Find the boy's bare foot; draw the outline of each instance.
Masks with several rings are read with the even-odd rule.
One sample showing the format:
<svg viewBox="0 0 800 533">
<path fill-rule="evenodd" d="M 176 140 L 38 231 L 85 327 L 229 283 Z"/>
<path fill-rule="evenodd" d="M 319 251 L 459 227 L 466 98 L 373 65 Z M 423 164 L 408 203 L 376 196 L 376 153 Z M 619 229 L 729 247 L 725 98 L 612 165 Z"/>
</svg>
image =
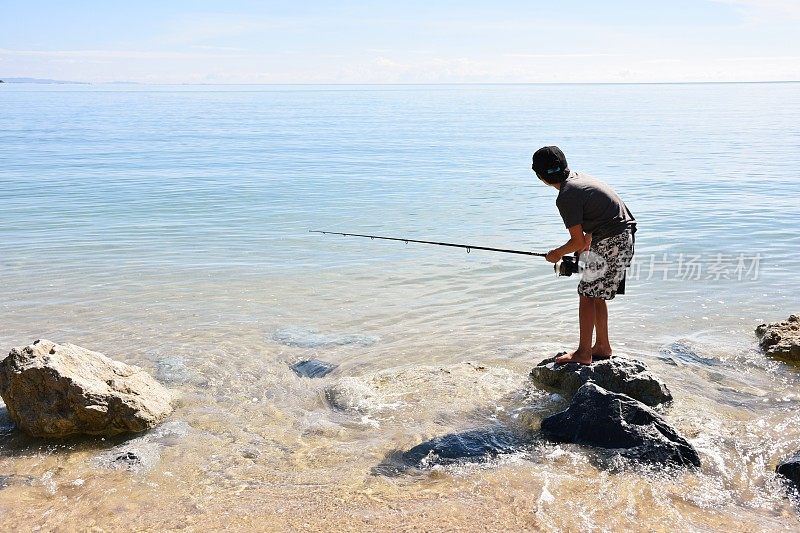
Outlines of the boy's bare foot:
<svg viewBox="0 0 800 533">
<path fill-rule="evenodd" d="M 588 365 L 592 363 L 592 355 L 590 351 L 585 351 L 577 350 L 571 353 L 560 355 L 555 358 L 555 362 L 558 364 L 564 364 L 573 362 L 585 365 Z"/>
<path fill-rule="evenodd" d="M 597 360 L 601 360 L 610 359 L 612 355 L 612 350 L 610 346 L 598 346 L 596 343 L 592 348 L 592 358 Z"/>
</svg>

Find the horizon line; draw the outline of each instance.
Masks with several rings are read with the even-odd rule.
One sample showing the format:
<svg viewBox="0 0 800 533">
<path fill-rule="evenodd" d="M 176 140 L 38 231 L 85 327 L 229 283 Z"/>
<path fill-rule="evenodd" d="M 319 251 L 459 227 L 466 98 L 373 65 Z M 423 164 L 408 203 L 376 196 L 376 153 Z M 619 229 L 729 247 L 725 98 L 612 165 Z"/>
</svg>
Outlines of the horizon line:
<svg viewBox="0 0 800 533">
<path fill-rule="evenodd" d="M 7 80 L 24 78 L 42 81 L 18 82 L 4 82 L 4 84 L 31 84 L 92 85 L 114 85 L 171 86 L 315 86 L 471 86 L 494 85 L 520 86 L 535 85 L 677 85 L 730 84 L 783 84 L 800 83 L 800 79 L 792 80 L 741 80 L 737 81 L 715 80 L 691 81 L 589 81 L 579 82 L 575 81 L 551 82 L 260 82 L 176 82 L 172 83 L 158 82 L 144 82 L 124 80 L 97 81 L 60 80 L 48 78 L 35 78 L 28 76 L 0 77 L 0 80 Z"/>
</svg>

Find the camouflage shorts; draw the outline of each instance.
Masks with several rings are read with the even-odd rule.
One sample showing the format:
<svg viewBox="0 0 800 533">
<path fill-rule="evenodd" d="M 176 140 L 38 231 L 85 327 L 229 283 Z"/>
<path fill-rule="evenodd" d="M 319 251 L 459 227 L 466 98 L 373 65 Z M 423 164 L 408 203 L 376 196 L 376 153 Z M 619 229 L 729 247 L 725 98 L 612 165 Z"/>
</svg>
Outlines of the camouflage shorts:
<svg viewBox="0 0 800 533">
<path fill-rule="evenodd" d="M 585 266 L 578 287 L 578 293 L 583 296 L 611 301 L 617 294 L 625 294 L 625 277 L 626 269 L 630 266 L 634 252 L 634 242 L 631 230 L 627 230 L 620 234 L 597 241 L 593 241 L 588 252 L 581 253 L 581 260 Z"/>
</svg>

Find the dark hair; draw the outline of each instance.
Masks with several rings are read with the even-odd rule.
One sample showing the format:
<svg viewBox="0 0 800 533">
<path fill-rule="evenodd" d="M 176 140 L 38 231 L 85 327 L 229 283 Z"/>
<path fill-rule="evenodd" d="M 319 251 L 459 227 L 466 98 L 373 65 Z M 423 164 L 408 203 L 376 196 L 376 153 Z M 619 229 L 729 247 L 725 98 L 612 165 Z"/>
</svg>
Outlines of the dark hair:
<svg viewBox="0 0 800 533">
<path fill-rule="evenodd" d="M 550 184 L 554 184 L 562 182 L 568 178 L 569 170 L 566 158 L 561 150 L 556 146 L 547 146 L 539 149 L 533 154 L 532 163 L 532 168 L 540 179 Z"/>
</svg>

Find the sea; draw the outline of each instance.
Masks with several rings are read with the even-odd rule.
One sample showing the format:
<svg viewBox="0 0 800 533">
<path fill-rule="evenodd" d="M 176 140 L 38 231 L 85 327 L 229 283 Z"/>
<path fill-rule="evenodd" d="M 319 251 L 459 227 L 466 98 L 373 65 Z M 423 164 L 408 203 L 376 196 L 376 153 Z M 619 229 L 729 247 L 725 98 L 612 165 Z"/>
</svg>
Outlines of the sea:
<svg viewBox="0 0 800 533">
<path fill-rule="evenodd" d="M 180 395 L 176 410 L 159 430 L 133 438 L 38 440 L 19 433 L 0 402 L 0 526 L 3 530 L 163 531 L 167 530 L 354 531 L 800 531 L 800 508 L 774 473 L 776 464 L 800 449 L 800 365 L 767 357 L 758 349 L 755 327 L 800 312 L 800 232 L 796 229 L 800 194 L 800 84 L 330 85 L 7 85 L 0 85 L 0 355 L 38 339 L 78 345 L 143 368 Z M 557 277 L 543 258 L 310 232 L 318 230 L 546 252 L 569 238 L 555 205 L 557 191 L 542 184 L 531 171 L 531 154 L 545 144 L 561 146 L 572 169 L 602 179 L 616 190 L 637 218 L 636 253 L 625 292 L 608 304 L 614 355 L 639 359 L 668 384 L 675 401 L 660 412 L 699 451 L 701 468 L 677 469 L 609 462 L 604 450 L 545 441 L 538 435 L 541 418 L 565 408 L 566 399 L 531 382 L 530 369 L 543 359 L 578 346 L 576 277 Z M 386 468 L 401 452 L 439 437 L 478 433 L 490 443 L 496 433 L 514 435 L 514 449 L 406 468 Z M 299 376 L 291 366 L 309 359 L 334 369 L 322 377 Z M 134 446 L 141 460 L 121 464 L 107 458 Z"/>
</svg>

